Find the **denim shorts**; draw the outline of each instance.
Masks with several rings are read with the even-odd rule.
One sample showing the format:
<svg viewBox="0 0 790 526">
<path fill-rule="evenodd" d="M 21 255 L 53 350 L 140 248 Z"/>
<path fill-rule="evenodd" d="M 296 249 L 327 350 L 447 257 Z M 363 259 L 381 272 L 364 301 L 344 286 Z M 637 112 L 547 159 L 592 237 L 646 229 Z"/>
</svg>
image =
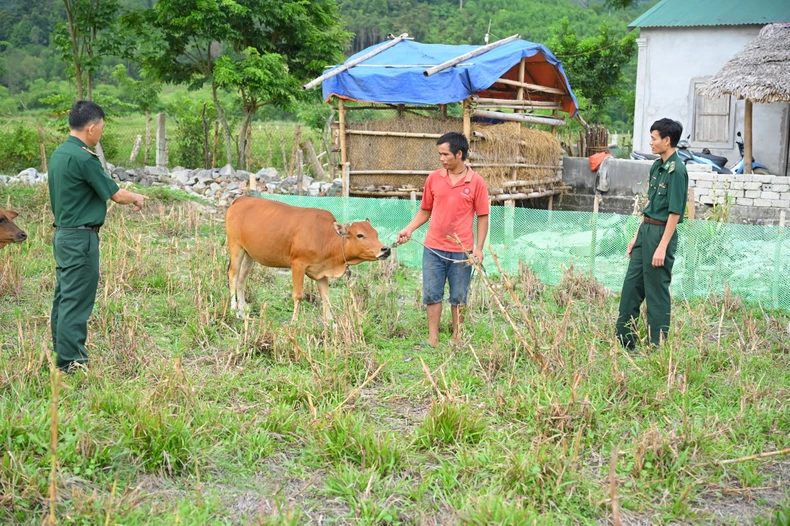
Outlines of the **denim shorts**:
<svg viewBox="0 0 790 526">
<path fill-rule="evenodd" d="M 453 252 L 431 249 L 425 247 L 423 253 L 423 304 L 434 304 L 443 302 L 445 285 L 448 281 L 450 290 L 449 303 L 456 306 L 466 304 L 468 288 L 471 277 L 472 266 L 467 263 L 454 263 L 453 261 L 468 259 L 463 252 Z M 453 260 L 449 262 L 441 257 Z"/>
</svg>

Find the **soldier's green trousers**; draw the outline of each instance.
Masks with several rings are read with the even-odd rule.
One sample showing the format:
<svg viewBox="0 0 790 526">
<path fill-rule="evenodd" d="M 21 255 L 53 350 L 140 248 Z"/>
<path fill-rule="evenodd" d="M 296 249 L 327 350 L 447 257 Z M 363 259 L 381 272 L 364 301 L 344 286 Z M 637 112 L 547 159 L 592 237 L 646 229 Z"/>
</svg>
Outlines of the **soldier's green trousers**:
<svg viewBox="0 0 790 526">
<path fill-rule="evenodd" d="M 624 282 L 619 307 L 619 315 L 616 326 L 616 334 L 622 345 L 630 349 L 635 348 L 637 343 L 636 326 L 642 302 L 646 300 L 648 332 L 651 343 L 655 345 L 666 339 L 670 324 L 671 306 L 670 289 L 671 275 L 677 243 L 677 230 L 673 235 L 667 248 L 664 267 L 653 267 L 652 262 L 653 256 L 665 231 L 665 226 L 642 223 L 632 251 L 629 265 Z"/>
<path fill-rule="evenodd" d="M 53 250 L 56 263 L 56 281 L 55 294 L 51 314 L 51 324 L 53 348 L 57 356 L 57 366 L 65 371 L 73 363 L 85 364 L 88 360 L 85 344 L 87 333 L 87 321 L 91 314 L 94 306 L 99 277 L 99 236 L 94 230 L 76 230 L 56 229 L 53 240 Z"/>
</svg>

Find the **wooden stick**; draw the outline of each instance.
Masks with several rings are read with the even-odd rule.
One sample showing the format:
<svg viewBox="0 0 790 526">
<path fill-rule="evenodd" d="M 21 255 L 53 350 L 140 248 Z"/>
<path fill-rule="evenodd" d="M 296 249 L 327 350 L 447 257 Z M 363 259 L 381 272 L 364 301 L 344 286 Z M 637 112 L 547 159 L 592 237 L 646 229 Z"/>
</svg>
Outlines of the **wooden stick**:
<svg viewBox="0 0 790 526">
<path fill-rule="evenodd" d="M 347 133 L 345 121 L 345 106 L 343 98 L 338 98 L 338 112 L 339 132 L 341 163 L 344 164 L 348 162 L 347 147 L 347 138 L 346 133 Z"/>
<path fill-rule="evenodd" d="M 349 172 L 352 175 L 428 175 L 433 171 L 425 170 L 354 170 Z"/>
<path fill-rule="evenodd" d="M 619 509 L 619 505 L 616 490 L 616 467 L 620 446 L 619 444 L 613 448 L 610 458 L 609 469 L 609 477 L 610 503 L 612 508 L 613 522 L 614 526 L 620 526 L 621 524 Z"/>
<path fill-rule="evenodd" d="M 468 98 L 463 100 L 463 133 L 467 138 L 467 139 L 471 138 L 471 116 L 470 99 Z"/>
<path fill-rule="evenodd" d="M 303 152 L 300 148 L 297 152 L 297 192 L 299 196 L 303 195 L 304 169 Z"/>
<path fill-rule="evenodd" d="M 508 121 L 525 122 L 537 124 L 544 124 L 554 126 L 558 126 L 565 125 L 565 121 L 548 117 L 543 117 L 497 112 L 481 110 L 475 110 L 473 114 L 474 116 Z"/>
<path fill-rule="evenodd" d="M 504 104 L 500 105 L 490 104 L 477 104 L 476 109 L 498 110 L 507 109 L 516 110 L 516 113 L 522 113 L 527 110 L 545 110 L 545 107 L 536 107 L 520 105 L 514 105 Z M 558 115 L 547 115 L 531 113 L 531 115 L 542 117 L 564 120 L 564 116 Z M 552 110 L 556 112 L 558 110 Z"/>
<path fill-rule="evenodd" d="M 311 141 L 307 139 L 303 144 L 307 154 L 307 158 L 310 165 L 317 179 L 326 179 L 326 174 L 320 162 L 318 157 L 315 152 L 314 147 Z"/>
<path fill-rule="evenodd" d="M 534 91 L 552 94 L 566 95 L 566 91 L 559 89 L 540 85 L 516 81 L 503 78 L 499 78 L 494 83 L 498 83 L 527 89 L 529 91 Z"/>
<path fill-rule="evenodd" d="M 422 192 L 406 191 L 381 191 L 379 192 L 375 191 L 353 190 L 349 190 L 350 195 L 368 197 L 411 197 L 412 193 L 415 197 L 422 197 L 423 193 Z"/>
<path fill-rule="evenodd" d="M 142 135 L 137 135 L 136 138 L 133 148 L 130 155 L 129 159 L 130 163 L 135 161 L 140 149 L 142 142 Z"/>
<path fill-rule="evenodd" d="M 761 458 L 786 454 L 790 453 L 790 448 L 786 448 L 781 450 L 769 452 L 747 456 L 735 459 L 727 460 L 718 462 L 718 464 L 722 465 L 738 463 Z"/>
<path fill-rule="evenodd" d="M 57 468 L 58 464 L 57 457 L 58 433 L 58 400 L 59 394 L 61 373 L 52 362 L 50 366 L 52 399 L 51 405 L 50 446 L 50 457 L 51 463 L 49 493 L 49 515 L 47 519 L 47 524 L 54 526 L 56 522 L 57 482 Z"/>
<path fill-rule="evenodd" d="M 752 132 L 753 118 L 753 102 L 749 99 L 745 99 L 744 124 L 744 143 L 743 174 L 752 174 L 753 172 L 752 162 L 753 150 Z"/>
<path fill-rule="evenodd" d="M 346 129 L 346 135 L 353 135 L 372 136 L 393 137 L 420 138 L 437 139 L 441 137 L 441 134 L 428 133 L 406 132 L 377 131 L 369 130 L 362 130 Z"/>
<path fill-rule="evenodd" d="M 524 106 L 530 106 L 539 107 L 543 109 L 561 109 L 561 104 L 557 102 L 549 101 L 523 100 L 502 99 L 492 98 L 475 98 L 473 101 L 479 105 L 486 104 L 506 104 Z"/>
<path fill-rule="evenodd" d="M 547 190 L 542 192 L 523 193 L 507 194 L 493 195 L 489 197 L 490 201 L 523 200 L 549 196 L 560 193 L 561 192 L 554 190 Z"/>
<path fill-rule="evenodd" d="M 302 89 L 306 90 L 311 89 L 324 81 L 341 73 L 360 63 L 365 61 L 396 45 L 408 37 L 408 33 L 403 33 L 389 42 L 386 43 L 366 54 L 326 73 L 318 77 L 312 81 L 304 85 Z"/>
<path fill-rule="evenodd" d="M 556 169 L 556 165 L 543 165 L 529 164 L 507 163 L 466 163 L 471 167 L 502 167 L 525 168 L 537 168 Z"/>
<path fill-rule="evenodd" d="M 461 63 L 469 59 L 483 54 L 516 40 L 520 39 L 520 34 L 514 35 L 498 41 L 481 47 L 438 65 L 431 68 L 425 71 L 424 74 L 427 77 Z"/>
<path fill-rule="evenodd" d="M 555 182 L 561 182 L 561 177 L 556 177 L 554 178 L 543 179 L 537 180 L 526 180 L 506 181 L 501 185 L 506 188 L 513 187 L 544 184 Z"/>
</svg>

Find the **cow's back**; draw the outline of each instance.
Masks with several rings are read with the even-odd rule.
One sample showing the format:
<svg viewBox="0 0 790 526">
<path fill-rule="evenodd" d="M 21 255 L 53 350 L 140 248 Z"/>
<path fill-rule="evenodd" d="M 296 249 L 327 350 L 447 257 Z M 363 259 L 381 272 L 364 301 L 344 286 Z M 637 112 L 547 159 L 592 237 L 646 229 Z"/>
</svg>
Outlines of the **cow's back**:
<svg viewBox="0 0 790 526">
<path fill-rule="evenodd" d="M 337 242 L 339 238 L 333 228 L 334 216 L 328 211 L 312 208 L 300 208 L 267 199 L 243 196 L 237 199 L 229 208 L 226 214 L 226 229 L 229 247 L 238 243 L 254 260 L 267 267 L 291 268 L 294 259 L 310 260 L 319 259 L 327 256 L 333 242 Z"/>
</svg>

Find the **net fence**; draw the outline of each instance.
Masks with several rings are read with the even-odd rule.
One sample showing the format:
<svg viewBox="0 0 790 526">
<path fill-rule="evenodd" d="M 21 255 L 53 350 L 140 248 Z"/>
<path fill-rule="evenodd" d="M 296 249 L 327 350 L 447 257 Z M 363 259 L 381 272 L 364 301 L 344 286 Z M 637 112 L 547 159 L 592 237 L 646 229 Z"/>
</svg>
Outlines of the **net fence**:
<svg viewBox="0 0 790 526">
<path fill-rule="evenodd" d="M 620 292 L 628 263 L 625 251 L 639 224 L 639 217 L 613 214 L 546 210 L 492 206 L 488 244 L 508 274 L 518 272 L 519 261 L 524 261 L 542 282 L 549 284 L 558 284 L 567 268 L 573 265 L 575 272 L 589 273 L 610 291 Z M 672 293 L 675 298 L 687 299 L 725 294 L 726 289 L 746 300 L 760 303 L 769 307 L 790 310 L 790 246 L 787 229 L 774 226 L 749 225 L 687 219 L 678 227 L 679 243 L 673 270 Z M 340 222 L 370 219 L 383 243 L 392 244 L 417 211 L 419 201 L 396 199 L 311 197 L 259 194 L 294 206 L 319 208 L 331 211 Z M 398 262 L 412 268 L 420 268 L 423 248 L 419 243 L 409 242 L 397 248 Z M 486 249 L 485 269 L 489 273 L 497 273 L 496 266 Z M 427 224 L 414 233 L 413 239 L 422 242 L 427 231 Z"/>
</svg>

